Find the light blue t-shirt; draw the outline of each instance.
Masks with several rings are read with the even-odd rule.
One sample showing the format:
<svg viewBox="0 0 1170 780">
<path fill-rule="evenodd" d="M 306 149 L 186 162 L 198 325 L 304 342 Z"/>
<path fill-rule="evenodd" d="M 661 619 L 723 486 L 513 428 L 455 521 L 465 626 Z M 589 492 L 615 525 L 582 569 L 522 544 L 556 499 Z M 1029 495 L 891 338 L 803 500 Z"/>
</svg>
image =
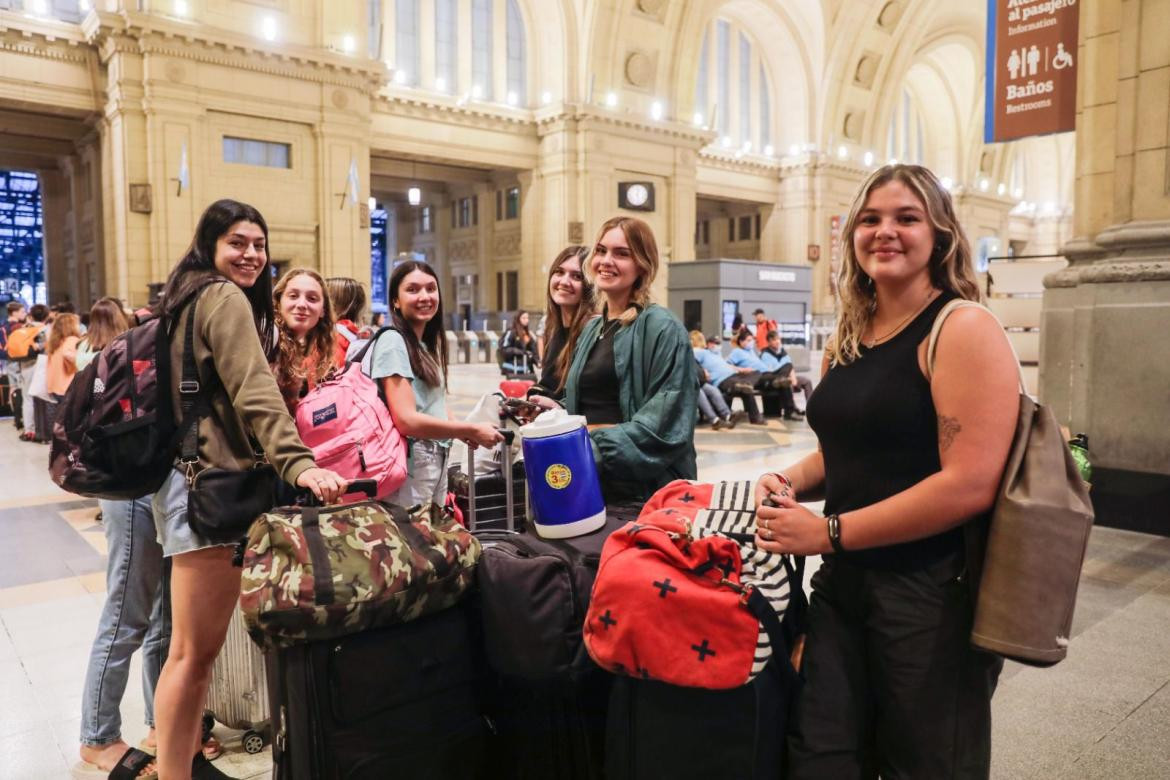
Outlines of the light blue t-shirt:
<svg viewBox="0 0 1170 780">
<path fill-rule="evenodd" d="M 766 372 L 773 372 L 791 363 L 791 358 L 786 354 L 781 358 L 777 358 L 770 352 L 766 350 L 761 352 L 759 357 L 761 361 L 766 367 Z"/>
<path fill-rule="evenodd" d="M 730 354 L 726 361 L 735 366 L 742 367 L 746 367 L 756 371 L 767 372 L 768 370 L 765 365 L 755 353 L 752 349 L 736 348 Z"/>
<path fill-rule="evenodd" d="M 431 387 L 422 379 L 413 374 L 406 345 L 401 334 L 393 330 L 387 330 L 378 339 L 373 347 L 369 374 L 372 379 L 377 380 L 392 376 L 400 376 L 410 380 L 415 399 L 417 411 L 444 421 L 448 419 L 445 401 L 445 385 Z M 441 446 L 449 446 L 450 439 L 436 440 Z"/>
<path fill-rule="evenodd" d="M 708 376 L 708 381 L 717 387 L 723 381 L 735 373 L 734 368 L 727 363 L 722 357 L 707 349 L 699 348 L 693 348 L 696 359 Z"/>
</svg>

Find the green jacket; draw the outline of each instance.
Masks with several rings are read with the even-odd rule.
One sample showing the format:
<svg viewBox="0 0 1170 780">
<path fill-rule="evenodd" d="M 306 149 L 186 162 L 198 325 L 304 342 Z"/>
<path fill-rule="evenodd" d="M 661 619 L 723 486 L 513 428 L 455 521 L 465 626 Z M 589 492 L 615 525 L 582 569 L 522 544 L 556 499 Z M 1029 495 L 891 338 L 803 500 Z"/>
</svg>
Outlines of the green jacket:
<svg viewBox="0 0 1170 780">
<path fill-rule="evenodd" d="M 679 320 L 668 310 L 651 303 L 630 325 L 619 329 L 613 336 L 615 370 L 619 380 L 619 400 L 624 423 L 591 432 L 594 454 L 607 501 L 648 498 L 654 491 L 676 478 L 696 479 L 697 473 L 694 433 L 697 415 L 695 360 L 687 332 Z M 579 414 L 580 376 L 587 358 L 598 337 L 604 318 L 596 317 L 584 326 L 569 366 L 565 390 L 565 406 L 570 414 Z"/>
</svg>

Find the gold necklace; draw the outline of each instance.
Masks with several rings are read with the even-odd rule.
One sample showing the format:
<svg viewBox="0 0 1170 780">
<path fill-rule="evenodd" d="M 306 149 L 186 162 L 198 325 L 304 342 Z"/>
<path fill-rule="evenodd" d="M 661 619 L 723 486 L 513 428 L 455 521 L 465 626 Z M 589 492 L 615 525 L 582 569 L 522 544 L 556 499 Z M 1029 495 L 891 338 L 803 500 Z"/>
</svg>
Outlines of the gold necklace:
<svg viewBox="0 0 1170 780">
<path fill-rule="evenodd" d="M 918 308 L 901 321 L 891 330 L 882 336 L 871 340 L 865 344 L 866 347 L 871 348 L 895 335 L 911 320 L 924 310 L 934 298 L 938 291 L 932 288 L 925 302 Z M 870 325 L 872 328 L 872 319 Z"/>
</svg>

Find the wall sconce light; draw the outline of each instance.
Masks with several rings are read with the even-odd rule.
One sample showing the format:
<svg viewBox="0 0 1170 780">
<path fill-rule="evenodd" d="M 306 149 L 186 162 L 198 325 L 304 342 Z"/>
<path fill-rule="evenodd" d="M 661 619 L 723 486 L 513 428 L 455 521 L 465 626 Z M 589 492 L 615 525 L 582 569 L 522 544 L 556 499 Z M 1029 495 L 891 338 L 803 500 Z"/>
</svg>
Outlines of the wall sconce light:
<svg viewBox="0 0 1170 780">
<path fill-rule="evenodd" d="M 421 202 L 421 189 L 418 187 L 409 187 L 407 193 L 408 203 L 412 206 L 418 206 Z"/>
</svg>

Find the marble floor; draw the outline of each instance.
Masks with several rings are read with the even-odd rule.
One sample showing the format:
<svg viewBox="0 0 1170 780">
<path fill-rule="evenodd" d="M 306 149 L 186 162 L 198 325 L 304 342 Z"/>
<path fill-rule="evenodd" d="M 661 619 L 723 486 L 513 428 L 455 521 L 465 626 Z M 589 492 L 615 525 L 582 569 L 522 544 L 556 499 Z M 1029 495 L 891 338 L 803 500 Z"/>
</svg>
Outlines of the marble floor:
<svg viewBox="0 0 1170 780">
<path fill-rule="evenodd" d="M 1008 664 L 994 700 L 993 778 L 1170 778 L 1170 539 L 1098 527 L 1093 533 L 1083 574 L 1069 659 L 1044 671 Z M 69 777 L 77 755 L 81 692 L 88 652 L 104 597 L 104 535 L 95 520 L 96 504 L 59 491 L 46 477 L 47 446 L 19 442 L 10 421 L 0 421 L 0 549 L 5 553 L 0 568 L 0 780 L 56 780 Z M 770 420 L 767 427 L 743 425 L 730 432 L 696 431 L 701 480 L 754 478 L 766 470 L 781 469 L 815 448 L 815 440 L 805 423 Z M 466 415 L 481 393 L 493 390 L 498 379 L 494 366 L 456 365 L 451 368 L 452 411 Z M 233 741 L 234 731 L 218 728 L 229 750 L 216 766 L 234 777 L 261 778 L 270 775 L 268 752 L 249 757 Z M 137 656 L 122 707 L 125 738 L 134 745 L 145 733 Z"/>
</svg>

